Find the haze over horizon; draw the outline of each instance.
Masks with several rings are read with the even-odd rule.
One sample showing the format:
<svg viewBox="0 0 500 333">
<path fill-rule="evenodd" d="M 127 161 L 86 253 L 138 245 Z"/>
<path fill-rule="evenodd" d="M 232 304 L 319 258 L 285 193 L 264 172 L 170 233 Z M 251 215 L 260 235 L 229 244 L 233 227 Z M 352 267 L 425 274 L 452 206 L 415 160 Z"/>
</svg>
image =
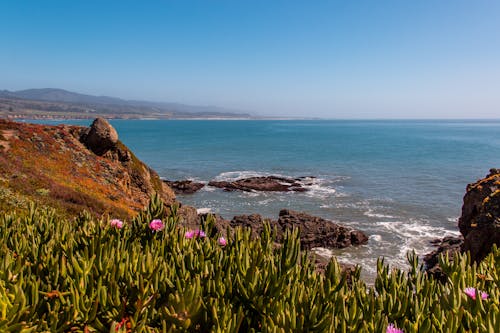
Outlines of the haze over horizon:
<svg viewBox="0 0 500 333">
<path fill-rule="evenodd" d="M 151 1 L 147 2 L 123 1 L 0 1 L 0 77 L 0 89 L 16 90 L 53 87 L 86 94 L 118 97 L 123 99 L 174 102 L 195 105 L 211 105 L 269 116 L 341 118 L 500 118 L 500 44 L 497 39 L 500 29 L 500 2 L 482 0 L 473 2 L 464 0 L 428 1 L 250 1 Z"/>
</svg>

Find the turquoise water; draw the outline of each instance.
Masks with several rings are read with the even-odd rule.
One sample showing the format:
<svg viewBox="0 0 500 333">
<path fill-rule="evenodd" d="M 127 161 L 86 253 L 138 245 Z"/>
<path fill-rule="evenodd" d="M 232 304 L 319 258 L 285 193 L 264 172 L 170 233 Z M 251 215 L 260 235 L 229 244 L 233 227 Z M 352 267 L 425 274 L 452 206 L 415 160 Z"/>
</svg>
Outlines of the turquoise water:
<svg viewBox="0 0 500 333">
<path fill-rule="evenodd" d="M 193 195 L 179 196 L 180 201 L 201 208 L 207 208 L 229 219 L 234 215 L 256 213 L 275 218 L 281 208 L 300 210 L 361 229 L 371 236 L 368 245 L 356 248 L 333 251 L 341 261 L 363 264 L 367 276 L 374 274 L 376 258 L 382 255 L 392 264 L 404 267 L 406 251 L 413 249 L 422 255 L 432 249 L 427 242 L 438 237 L 457 234 L 456 220 L 459 215 L 466 185 L 486 175 L 491 167 L 500 167 L 500 121 L 247 121 L 115 120 L 111 122 L 118 132 L 121 140 L 164 178 L 174 180 L 187 178 L 205 182 L 215 179 L 222 180 L 256 175 L 311 176 L 317 177 L 307 193 L 250 193 L 226 192 L 208 187 Z"/>
</svg>

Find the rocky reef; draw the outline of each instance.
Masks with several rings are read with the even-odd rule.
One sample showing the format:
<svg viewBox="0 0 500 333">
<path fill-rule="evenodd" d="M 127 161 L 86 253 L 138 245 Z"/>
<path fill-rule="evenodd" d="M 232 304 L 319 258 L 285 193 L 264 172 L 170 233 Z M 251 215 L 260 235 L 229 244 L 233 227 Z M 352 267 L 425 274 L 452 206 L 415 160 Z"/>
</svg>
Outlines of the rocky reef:
<svg viewBox="0 0 500 333">
<path fill-rule="evenodd" d="M 269 223 L 276 231 L 278 240 L 282 239 L 286 230 L 296 228 L 300 230 L 300 241 L 302 249 L 310 249 L 318 247 L 331 248 L 344 248 L 353 245 L 361 245 L 368 242 L 368 237 L 361 231 L 350 228 L 319 217 L 314 216 L 301 212 L 285 209 L 279 212 L 278 220 L 266 219 L 259 214 L 243 215 L 235 216 L 230 221 L 226 220 L 219 216 L 216 216 L 215 227 L 216 231 L 224 234 L 229 227 L 231 229 L 240 227 L 251 229 L 252 235 L 256 239 L 263 231 L 265 222 Z"/>
<path fill-rule="evenodd" d="M 226 191 L 234 191 L 236 190 L 249 192 L 254 191 L 281 192 L 287 192 L 291 191 L 298 192 L 303 192 L 307 191 L 300 182 L 301 179 L 296 179 L 274 176 L 265 176 L 261 177 L 252 177 L 240 179 L 233 181 L 210 181 L 207 185 L 223 189 Z"/>
<path fill-rule="evenodd" d="M 83 210 L 87 210 L 96 215 L 109 214 L 122 217 L 130 217 L 147 204 L 152 194 L 157 193 L 166 204 L 175 202 L 175 194 L 167 185 L 162 182 L 156 172 L 142 162 L 119 140 L 116 130 L 103 118 L 97 118 L 90 127 L 71 126 L 65 125 L 53 126 L 14 122 L 0 119 L 0 167 L 2 171 L 0 182 L 1 208 L 5 210 L 15 208 L 21 202 L 32 201 L 55 208 L 62 213 L 70 215 L 77 214 Z"/>
</svg>

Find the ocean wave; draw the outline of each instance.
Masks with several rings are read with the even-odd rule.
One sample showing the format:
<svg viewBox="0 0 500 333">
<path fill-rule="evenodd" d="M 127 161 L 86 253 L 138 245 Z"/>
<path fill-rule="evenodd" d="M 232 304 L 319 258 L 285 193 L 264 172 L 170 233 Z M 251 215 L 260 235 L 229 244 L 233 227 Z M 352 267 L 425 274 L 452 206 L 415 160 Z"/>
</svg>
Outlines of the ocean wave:
<svg viewBox="0 0 500 333">
<path fill-rule="evenodd" d="M 363 215 L 370 217 L 385 219 L 391 219 L 398 218 L 392 215 L 377 213 L 374 212 L 374 210 L 369 208 L 368 210 L 363 213 Z"/>
<path fill-rule="evenodd" d="M 207 214 L 212 213 L 212 208 L 206 207 L 202 208 L 198 208 L 197 210 L 197 214 Z"/>
<path fill-rule="evenodd" d="M 245 170 L 243 171 L 230 171 L 221 173 L 214 178 L 215 181 L 234 181 L 246 178 L 255 177 L 264 177 L 273 175 L 281 177 L 286 177 L 275 173 L 273 174 L 265 172 L 261 172 L 250 170 Z"/>
</svg>

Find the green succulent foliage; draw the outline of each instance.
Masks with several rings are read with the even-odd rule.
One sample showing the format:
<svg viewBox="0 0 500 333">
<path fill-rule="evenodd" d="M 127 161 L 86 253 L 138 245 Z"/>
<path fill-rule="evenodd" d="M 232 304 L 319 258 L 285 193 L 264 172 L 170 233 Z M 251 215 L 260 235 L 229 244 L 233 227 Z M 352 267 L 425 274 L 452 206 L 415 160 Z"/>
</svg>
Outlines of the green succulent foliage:
<svg viewBox="0 0 500 333">
<path fill-rule="evenodd" d="M 166 208 L 158 196 L 153 196 L 147 208 L 121 229 L 111 227 L 108 220 L 94 220 L 90 214 L 84 212 L 74 221 L 61 220 L 50 210 L 37 208 L 32 204 L 25 213 L 0 215 L 0 332 L 322 332 L 384 332 L 388 324 L 392 323 L 408 332 L 500 332 L 500 250 L 495 247 L 490 255 L 480 264 L 472 263 L 467 254 L 457 256 L 453 262 L 441 257 L 440 264 L 448 278 L 447 284 L 426 276 L 415 254 L 409 254 L 410 269 L 406 271 L 390 268 L 379 260 L 377 281 L 371 287 L 361 280 L 359 268 L 347 276 L 333 258 L 323 273 L 318 273 L 307 252 L 301 252 L 298 230 L 287 230 L 280 244 L 276 244 L 276 232 L 267 223 L 260 238 L 253 240 L 249 230 L 237 229 L 228 234 L 228 244 L 223 247 L 218 244 L 213 217 L 208 217 L 201 226 L 211 237 L 187 239 L 180 225 L 176 206 Z M 478 292 L 475 301 L 464 293 L 465 287 L 473 287 L 490 295 L 484 301 Z M 154 233 L 149 227 L 150 220 L 161 218 L 166 228 Z"/>
</svg>

